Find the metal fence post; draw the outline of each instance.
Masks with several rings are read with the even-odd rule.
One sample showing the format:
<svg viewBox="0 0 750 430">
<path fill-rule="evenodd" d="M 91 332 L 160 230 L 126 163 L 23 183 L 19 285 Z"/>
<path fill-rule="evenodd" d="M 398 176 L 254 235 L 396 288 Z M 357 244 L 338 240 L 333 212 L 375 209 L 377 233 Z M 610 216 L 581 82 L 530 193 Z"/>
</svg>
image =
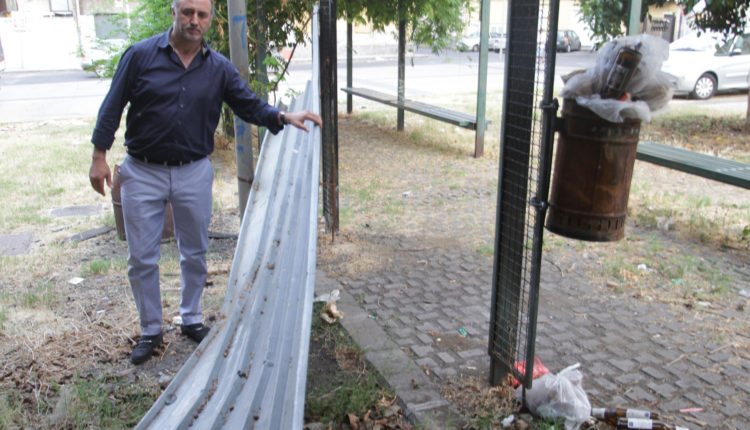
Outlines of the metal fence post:
<svg viewBox="0 0 750 430">
<path fill-rule="evenodd" d="M 405 43 L 406 21 L 402 14 L 402 2 L 399 0 L 399 14 L 400 14 L 398 26 L 398 91 L 397 95 L 399 105 L 403 105 L 405 98 Z M 397 113 L 397 131 L 403 131 L 404 127 L 404 108 L 398 108 Z"/>
<path fill-rule="evenodd" d="M 640 24 L 640 20 L 642 4 L 642 0 L 631 0 L 630 2 L 629 17 L 627 29 L 627 35 L 636 35 L 641 33 Z"/>
<path fill-rule="evenodd" d="M 234 115 L 234 123 L 239 202 L 238 211 L 241 219 L 243 217 L 254 174 L 251 125 Z M 230 43 L 230 58 L 232 63 L 237 69 L 245 82 L 249 82 L 249 73 L 248 46 L 246 35 L 247 23 L 247 10 L 244 0 L 228 0 L 228 4 Z"/>
<path fill-rule="evenodd" d="M 347 21 L 347 26 L 347 85 L 348 89 L 353 87 L 353 78 L 352 74 L 353 70 L 353 25 L 351 21 Z M 353 110 L 353 96 L 351 93 L 347 93 L 347 113 L 351 114 Z"/>
<path fill-rule="evenodd" d="M 323 212 L 326 223 L 327 230 L 333 234 L 339 230 L 338 192 L 338 147 L 337 124 L 337 73 L 336 30 L 336 0 L 321 0 L 319 9 L 320 25 L 320 57 L 321 117 L 323 124 L 321 136 L 322 142 Z"/>
<path fill-rule="evenodd" d="M 483 146 L 486 127 L 486 103 L 488 54 L 490 2 L 489 0 L 482 0 L 480 13 L 481 27 L 479 65 L 478 85 L 477 96 L 477 106 L 476 110 L 477 118 L 477 126 L 475 134 L 475 150 L 474 157 L 477 158 L 483 156 Z"/>
</svg>

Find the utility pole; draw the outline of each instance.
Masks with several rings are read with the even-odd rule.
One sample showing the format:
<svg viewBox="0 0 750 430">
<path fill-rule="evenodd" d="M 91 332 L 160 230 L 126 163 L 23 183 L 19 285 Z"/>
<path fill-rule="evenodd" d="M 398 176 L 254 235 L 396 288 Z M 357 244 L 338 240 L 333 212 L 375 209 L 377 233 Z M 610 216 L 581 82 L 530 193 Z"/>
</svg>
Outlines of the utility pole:
<svg viewBox="0 0 750 430">
<path fill-rule="evenodd" d="M 241 219 L 243 217 L 254 176 L 252 136 L 251 124 L 247 123 L 235 115 L 234 121 L 239 203 L 238 210 Z M 230 43 L 230 58 L 232 63 L 237 69 L 245 82 L 249 82 L 249 67 L 247 35 L 247 8 L 244 0 L 228 0 L 228 4 Z"/>
</svg>

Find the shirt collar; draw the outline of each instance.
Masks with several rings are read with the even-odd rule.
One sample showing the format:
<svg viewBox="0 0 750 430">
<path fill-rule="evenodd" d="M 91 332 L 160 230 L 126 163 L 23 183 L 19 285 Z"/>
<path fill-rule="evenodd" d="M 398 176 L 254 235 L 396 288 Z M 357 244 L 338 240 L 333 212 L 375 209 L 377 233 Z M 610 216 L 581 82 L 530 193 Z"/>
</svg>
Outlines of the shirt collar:
<svg viewBox="0 0 750 430">
<path fill-rule="evenodd" d="M 173 29 L 171 26 L 170 29 L 163 33 L 159 36 L 158 47 L 164 49 L 166 49 L 169 45 L 169 36 Z M 201 52 L 204 57 L 209 54 L 210 48 L 207 44 L 205 40 L 201 40 Z"/>
</svg>

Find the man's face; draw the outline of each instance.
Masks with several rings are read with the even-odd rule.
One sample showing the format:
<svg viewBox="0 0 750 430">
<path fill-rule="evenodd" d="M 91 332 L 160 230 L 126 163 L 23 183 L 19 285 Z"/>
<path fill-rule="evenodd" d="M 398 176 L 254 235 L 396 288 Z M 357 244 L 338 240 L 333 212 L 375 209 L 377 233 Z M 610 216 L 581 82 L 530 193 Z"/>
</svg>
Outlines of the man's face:
<svg viewBox="0 0 750 430">
<path fill-rule="evenodd" d="M 212 6 L 210 0 L 177 0 L 177 10 L 172 6 L 172 13 L 174 21 L 174 36 L 188 42 L 200 42 L 210 27 L 212 19 Z"/>
</svg>

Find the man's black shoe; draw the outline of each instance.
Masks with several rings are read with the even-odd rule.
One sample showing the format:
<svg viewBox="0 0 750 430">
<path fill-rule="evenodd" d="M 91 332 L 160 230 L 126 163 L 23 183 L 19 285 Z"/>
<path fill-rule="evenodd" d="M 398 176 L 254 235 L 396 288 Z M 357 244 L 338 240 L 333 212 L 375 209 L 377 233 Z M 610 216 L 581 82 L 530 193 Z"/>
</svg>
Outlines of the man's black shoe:
<svg viewBox="0 0 750 430">
<path fill-rule="evenodd" d="M 133 364 L 140 364 L 150 359 L 153 353 L 154 349 L 160 345 L 162 341 L 162 335 L 161 333 L 157 335 L 142 336 L 138 343 L 134 348 L 131 354 L 131 358 L 130 359 Z"/>
<path fill-rule="evenodd" d="M 210 328 L 200 323 L 188 325 L 181 325 L 182 334 L 186 336 L 195 342 L 200 343 L 206 336 L 209 332 Z"/>
</svg>

